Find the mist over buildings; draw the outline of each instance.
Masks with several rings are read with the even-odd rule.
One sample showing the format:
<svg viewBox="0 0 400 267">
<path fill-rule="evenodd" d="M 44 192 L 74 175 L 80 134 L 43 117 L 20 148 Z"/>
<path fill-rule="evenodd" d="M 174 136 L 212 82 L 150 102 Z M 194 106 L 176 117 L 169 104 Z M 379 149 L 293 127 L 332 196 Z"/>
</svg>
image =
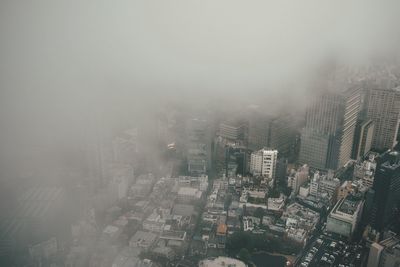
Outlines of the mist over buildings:
<svg viewBox="0 0 400 267">
<path fill-rule="evenodd" d="M 323 89 L 316 82 L 326 66 L 343 68 L 343 76 L 339 80 L 348 82 L 349 76 L 357 82 L 357 72 L 365 79 L 365 73 L 376 73 L 375 67 L 389 77 L 400 73 L 395 67 L 400 53 L 400 1 L 320 1 L 316 0 L 300 1 L 182 1 L 178 0 L 108 1 L 1 0 L 0 7 L 0 173 L 2 208 L 6 209 L 17 195 L 19 178 L 26 182 L 29 176 L 41 176 L 38 181 L 58 185 L 67 183 L 69 177 L 85 168 L 85 152 L 95 138 L 104 142 L 124 130 L 136 127 L 142 129 L 142 142 L 149 157 L 161 157 L 153 138 L 157 118 L 171 110 L 176 110 L 213 117 L 212 113 L 243 115 L 242 111 L 255 106 L 264 114 L 287 113 L 301 117 L 312 93 Z"/>
</svg>

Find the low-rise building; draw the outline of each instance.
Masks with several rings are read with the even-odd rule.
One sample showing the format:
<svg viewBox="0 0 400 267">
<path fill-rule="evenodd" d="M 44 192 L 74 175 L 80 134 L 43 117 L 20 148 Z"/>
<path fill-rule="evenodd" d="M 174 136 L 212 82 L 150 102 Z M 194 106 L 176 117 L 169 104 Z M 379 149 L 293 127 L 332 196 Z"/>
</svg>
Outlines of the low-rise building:
<svg viewBox="0 0 400 267">
<path fill-rule="evenodd" d="M 143 221 L 142 225 L 143 229 L 153 232 L 155 232 L 160 233 L 163 229 L 165 225 L 165 220 L 161 218 L 161 215 L 156 212 L 153 212 L 147 219 Z"/>
<path fill-rule="evenodd" d="M 178 192 L 178 194 L 177 196 L 179 201 L 186 202 L 197 201 L 201 199 L 202 195 L 202 191 L 199 190 L 199 189 L 188 187 L 181 187 Z"/>
<path fill-rule="evenodd" d="M 361 217 L 362 210 L 364 201 L 351 195 L 338 201 L 328 216 L 327 221 L 327 225 L 326 227 L 327 231 L 335 233 L 350 238 L 354 232 L 356 228 Z"/>
<path fill-rule="evenodd" d="M 220 257 L 214 258 L 206 259 L 199 262 L 199 267 L 247 267 L 247 265 L 243 262 L 239 260 L 231 258 L 219 256 Z"/>
<path fill-rule="evenodd" d="M 301 186 L 308 181 L 309 177 L 309 169 L 308 165 L 304 165 L 297 170 L 292 169 L 292 170 L 287 179 L 287 183 L 289 188 L 292 188 L 292 191 L 295 196 L 298 192 Z"/>
<path fill-rule="evenodd" d="M 147 250 L 153 245 L 157 238 L 157 235 L 151 232 L 139 231 L 137 231 L 131 238 L 129 242 L 129 246 L 132 247 L 136 247 L 141 248 Z"/>
</svg>

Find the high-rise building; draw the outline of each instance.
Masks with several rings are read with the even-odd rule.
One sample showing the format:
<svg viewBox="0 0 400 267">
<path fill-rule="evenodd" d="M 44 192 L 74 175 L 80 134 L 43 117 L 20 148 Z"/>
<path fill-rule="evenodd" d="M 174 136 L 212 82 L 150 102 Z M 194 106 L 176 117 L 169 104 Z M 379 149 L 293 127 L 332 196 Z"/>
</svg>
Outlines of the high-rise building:
<svg viewBox="0 0 400 267">
<path fill-rule="evenodd" d="M 254 150 L 258 150 L 268 146 L 268 141 L 269 125 L 270 117 L 265 117 L 258 113 L 252 113 L 249 115 L 248 132 L 248 145 L 249 149 Z"/>
<path fill-rule="evenodd" d="M 400 262 L 400 237 L 396 236 L 392 236 L 378 243 L 373 243 L 371 246 L 368 259 L 367 267 L 388 267 L 399 266 Z"/>
<path fill-rule="evenodd" d="M 219 127 L 219 131 L 218 135 L 229 140 L 245 140 L 246 131 L 246 127 L 247 128 L 245 123 L 238 121 L 234 121 L 236 122 L 224 122 L 220 123 Z"/>
<path fill-rule="evenodd" d="M 373 228 L 379 231 L 382 231 L 394 217 L 397 206 L 400 200 L 400 153 L 397 151 L 388 151 L 377 158 L 377 166 L 373 185 L 374 195 L 371 212 L 371 224 Z"/>
<path fill-rule="evenodd" d="M 363 157 L 371 150 L 372 146 L 372 142 L 374 134 L 374 124 L 372 120 L 358 120 L 357 124 L 354 137 L 353 150 L 352 158 L 357 160 Z"/>
<path fill-rule="evenodd" d="M 283 116 L 278 116 L 272 119 L 270 123 L 269 129 L 267 146 L 279 151 L 280 155 L 289 156 L 295 142 L 296 134 L 295 123 L 295 119 L 290 115 L 281 115 Z"/>
<path fill-rule="evenodd" d="M 354 133 L 361 103 L 360 89 L 357 87 L 352 87 L 343 91 L 333 90 L 324 93 L 316 97 L 306 112 L 306 124 L 301 136 L 301 145 L 299 161 L 319 169 L 336 169 L 344 165 L 351 157 Z"/>
<path fill-rule="evenodd" d="M 277 162 L 278 152 L 277 150 L 261 149 L 261 150 L 254 152 L 251 155 L 250 166 L 250 172 L 254 175 L 261 175 L 265 177 L 267 179 L 275 179 L 276 167 Z"/>
<path fill-rule="evenodd" d="M 400 120 L 400 87 L 393 89 L 371 89 L 367 90 L 365 107 L 366 117 L 374 122 L 375 128 L 372 143 L 372 148 L 380 150 L 391 149 L 396 145 L 397 141 L 396 141 Z"/>
<path fill-rule="evenodd" d="M 205 119 L 193 118 L 187 121 L 186 134 L 187 139 L 186 144 L 187 166 L 188 173 L 191 175 L 199 175 L 206 174 L 209 168 L 208 162 L 209 164 L 210 150 L 210 145 L 208 141 L 208 133 L 207 122 Z"/>
<path fill-rule="evenodd" d="M 248 147 L 253 150 L 258 150 L 264 147 L 268 147 L 279 150 L 280 155 L 288 156 L 290 153 L 295 143 L 296 135 L 295 119 L 291 116 L 287 114 L 273 117 L 269 116 L 263 116 L 259 114 L 255 114 L 250 116 L 248 126 Z"/>
</svg>

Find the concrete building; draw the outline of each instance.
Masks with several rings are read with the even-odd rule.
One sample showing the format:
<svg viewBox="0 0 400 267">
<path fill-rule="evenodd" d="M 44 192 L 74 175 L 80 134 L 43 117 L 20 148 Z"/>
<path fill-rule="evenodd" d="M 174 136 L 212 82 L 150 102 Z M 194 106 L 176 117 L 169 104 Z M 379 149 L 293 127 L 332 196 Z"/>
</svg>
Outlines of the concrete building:
<svg viewBox="0 0 400 267">
<path fill-rule="evenodd" d="M 199 190 L 199 189 L 188 187 L 181 187 L 178 192 L 178 200 L 184 202 L 196 201 L 201 199 L 202 195 L 202 191 Z"/>
<path fill-rule="evenodd" d="M 308 181 L 309 175 L 309 168 L 306 164 L 302 166 L 297 170 L 292 170 L 287 179 L 287 183 L 288 187 L 292 188 L 292 190 L 293 194 L 297 194 L 300 188 L 304 183 Z"/>
<path fill-rule="evenodd" d="M 337 199 L 339 200 L 347 197 L 353 190 L 353 186 L 351 181 L 344 181 L 341 186 L 337 189 Z"/>
<path fill-rule="evenodd" d="M 113 159 L 115 162 L 134 165 L 136 163 L 136 159 L 138 151 L 138 146 L 137 142 L 138 136 L 138 132 L 137 128 L 133 128 L 125 131 L 119 134 L 114 138 L 112 142 L 113 154 Z"/>
<path fill-rule="evenodd" d="M 302 163 L 308 164 L 312 167 L 320 169 L 337 169 L 345 164 L 351 157 L 353 144 L 353 140 L 358 114 L 360 110 L 361 100 L 360 89 L 356 87 L 352 87 L 342 91 L 332 88 L 318 96 L 313 101 L 306 113 L 306 125 L 302 132 L 301 139 L 301 146 L 299 160 Z"/>
<path fill-rule="evenodd" d="M 287 156 L 292 152 L 297 132 L 296 121 L 291 114 L 281 114 L 278 116 L 267 116 L 256 107 L 249 111 L 248 118 L 248 147 L 252 150 L 258 150 L 264 147 L 269 147 L 278 150 L 282 155 Z"/>
<path fill-rule="evenodd" d="M 380 150 L 391 149 L 396 145 L 397 141 L 396 141 L 400 120 L 400 87 L 393 89 L 368 89 L 366 97 L 366 103 L 365 107 L 366 111 L 366 117 L 374 122 L 375 128 L 372 143 L 372 147 Z"/>
<path fill-rule="evenodd" d="M 239 121 L 231 122 L 226 121 L 219 124 L 219 131 L 218 135 L 229 140 L 245 140 L 246 132 L 247 127 L 245 123 Z"/>
<path fill-rule="evenodd" d="M 361 217 L 364 202 L 361 200 L 350 195 L 338 201 L 328 216 L 326 229 L 330 232 L 338 234 L 342 236 L 350 238 L 353 234 L 356 228 Z"/>
<path fill-rule="evenodd" d="M 129 246 L 132 247 L 138 247 L 147 250 L 153 245 L 157 238 L 157 235 L 151 232 L 139 231 L 137 231 L 131 238 L 129 242 Z"/>
<path fill-rule="evenodd" d="M 303 184 L 301 187 L 300 185 L 299 192 L 299 196 L 303 197 L 303 198 L 307 197 L 310 193 L 310 183 L 307 183 Z"/>
<path fill-rule="evenodd" d="M 278 152 L 277 150 L 273 150 L 267 149 L 264 148 L 251 154 L 250 167 L 250 172 L 254 175 L 261 175 L 269 179 L 275 179 L 276 168 Z"/>
<path fill-rule="evenodd" d="M 199 262 L 199 267 L 227 267 L 225 266 L 234 267 L 247 267 L 247 265 L 241 261 L 236 259 L 225 257 L 220 256 L 216 258 L 214 258 L 206 259 Z"/>
<path fill-rule="evenodd" d="M 111 168 L 110 175 L 111 175 L 110 188 L 112 193 L 113 199 L 117 199 L 119 200 L 127 196 L 129 186 L 133 182 L 134 176 L 134 171 L 131 165 L 125 164 L 113 164 Z"/>
<path fill-rule="evenodd" d="M 394 267 L 400 265 L 400 238 L 397 236 L 392 236 L 378 243 L 373 243 L 371 246 L 368 259 L 367 267 Z"/>
<path fill-rule="evenodd" d="M 370 151 L 372 147 L 372 143 L 374 135 L 374 131 L 375 127 L 373 121 L 371 120 L 359 120 L 356 127 L 354 136 L 353 151 L 352 158 L 357 160 L 363 157 Z"/>
<path fill-rule="evenodd" d="M 321 174 L 321 173 L 317 171 L 311 180 L 310 185 L 310 195 L 317 197 L 324 195 L 322 194 L 326 194 L 331 197 L 335 196 L 337 189 L 340 185 L 340 183 L 339 179 L 335 178 L 334 178 L 332 173 L 325 174 Z"/>
<path fill-rule="evenodd" d="M 371 224 L 373 228 L 379 231 L 382 231 L 391 219 L 395 216 L 395 212 L 400 199 L 400 153 L 397 151 L 388 151 L 377 158 L 377 167 L 373 185 L 374 195 L 371 212 Z"/>
<path fill-rule="evenodd" d="M 162 232 L 163 229 L 165 225 L 165 220 L 161 217 L 160 213 L 159 215 L 155 209 L 153 212 L 153 213 L 148 216 L 146 220 L 143 221 L 142 225 L 143 229 L 148 231 L 158 233 Z"/>
<path fill-rule="evenodd" d="M 368 159 L 359 161 L 354 165 L 354 169 L 353 174 L 354 179 L 361 179 L 363 183 L 364 186 L 371 187 L 373 186 L 374 178 L 377 164 L 375 160 L 375 154 L 371 153 L 368 155 Z"/>
</svg>

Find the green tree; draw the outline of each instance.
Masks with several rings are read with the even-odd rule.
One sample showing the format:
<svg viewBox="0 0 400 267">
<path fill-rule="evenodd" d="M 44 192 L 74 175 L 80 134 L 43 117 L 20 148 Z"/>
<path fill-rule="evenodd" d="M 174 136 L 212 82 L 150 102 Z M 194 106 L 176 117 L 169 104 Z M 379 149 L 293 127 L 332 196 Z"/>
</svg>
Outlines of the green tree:
<svg viewBox="0 0 400 267">
<path fill-rule="evenodd" d="M 248 249 L 244 248 L 242 248 L 239 252 L 238 254 L 238 258 L 243 261 L 243 262 L 248 263 L 251 261 L 251 255 Z"/>
</svg>

